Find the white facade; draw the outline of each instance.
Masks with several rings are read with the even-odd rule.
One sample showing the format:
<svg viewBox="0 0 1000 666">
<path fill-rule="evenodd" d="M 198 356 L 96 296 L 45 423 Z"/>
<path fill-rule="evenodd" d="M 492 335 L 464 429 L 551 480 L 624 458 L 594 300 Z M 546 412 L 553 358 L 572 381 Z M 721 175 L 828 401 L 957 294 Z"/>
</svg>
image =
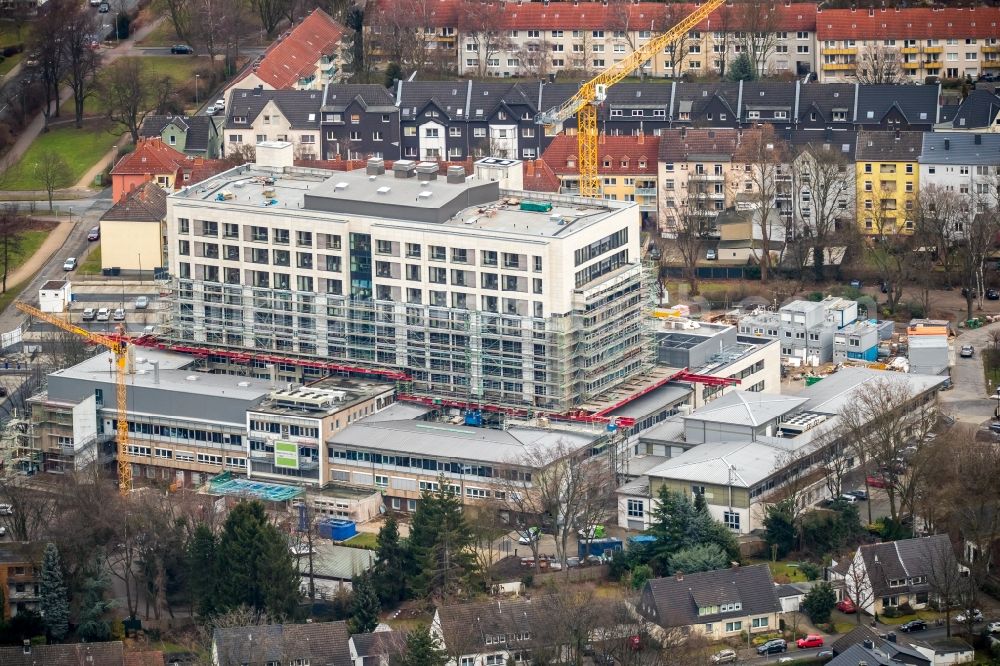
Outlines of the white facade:
<svg viewBox="0 0 1000 666">
<path fill-rule="evenodd" d="M 60 280 L 49 280 L 39 290 L 38 294 L 39 302 L 39 307 L 42 312 L 55 313 L 62 313 L 67 309 L 72 298 L 72 289 L 70 281 Z"/>
</svg>

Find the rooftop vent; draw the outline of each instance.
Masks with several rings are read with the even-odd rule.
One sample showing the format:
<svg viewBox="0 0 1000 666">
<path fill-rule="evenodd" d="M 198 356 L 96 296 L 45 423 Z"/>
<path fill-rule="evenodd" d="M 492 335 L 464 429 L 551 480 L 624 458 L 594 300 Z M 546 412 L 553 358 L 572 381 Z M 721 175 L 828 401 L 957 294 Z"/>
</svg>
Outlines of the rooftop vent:
<svg viewBox="0 0 1000 666">
<path fill-rule="evenodd" d="M 460 166 L 448 166 L 446 174 L 447 182 L 453 184 L 464 184 L 466 176 L 464 167 Z"/>
<path fill-rule="evenodd" d="M 348 183 L 343 181 L 339 181 L 341 182 L 337 182 L 334 186 L 335 191 L 339 191 L 346 190 L 348 187 Z"/>
<path fill-rule="evenodd" d="M 416 163 L 411 160 L 397 160 L 393 165 L 393 170 L 395 178 L 401 178 L 405 179 L 414 177 L 416 170 Z"/>
<path fill-rule="evenodd" d="M 428 199 L 432 196 L 432 192 L 428 190 L 423 190 L 425 191 L 421 191 L 418 195 L 419 198 L 424 200 Z"/>
<path fill-rule="evenodd" d="M 189 375 L 184 378 L 188 381 L 197 381 L 198 377 L 195 375 Z"/>
<path fill-rule="evenodd" d="M 388 186 L 384 186 L 380 187 L 376 190 L 378 194 L 383 195 L 387 195 L 391 190 L 392 189 Z"/>
<path fill-rule="evenodd" d="M 385 173 L 385 166 L 383 158 L 368 158 L 366 166 L 366 175 L 381 175 Z"/>
<path fill-rule="evenodd" d="M 440 168 L 436 162 L 421 162 L 416 166 L 417 176 L 420 181 L 425 181 L 436 180 Z"/>
</svg>

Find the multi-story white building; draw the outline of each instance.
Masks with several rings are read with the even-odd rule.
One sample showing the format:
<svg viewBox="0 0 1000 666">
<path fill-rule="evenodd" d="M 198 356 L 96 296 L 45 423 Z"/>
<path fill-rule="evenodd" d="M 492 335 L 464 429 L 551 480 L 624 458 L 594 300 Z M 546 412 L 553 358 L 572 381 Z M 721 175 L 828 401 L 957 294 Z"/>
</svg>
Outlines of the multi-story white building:
<svg viewBox="0 0 1000 666">
<path fill-rule="evenodd" d="M 960 197 L 959 204 L 962 208 L 961 219 L 956 220 L 953 233 L 957 236 L 962 234 L 964 225 L 975 214 L 1000 203 L 1000 134 L 994 133 L 975 134 L 968 132 L 923 133 L 921 153 L 919 159 L 919 180 L 922 191 L 935 186 L 941 191 L 953 193 Z"/>
<path fill-rule="evenodd" d="M 876 60 L 886 60 L 885 56 L 898 59 L 902 75 L 914 81 L 923 81 L 926 76 L 938 76 L 942 78 L 976 77 L 1000 69 L 1000 8 L 987 6 L 966 8 L 916 8 L 820 9 L 815 16 L 819 58 L 820 78 L 822 82 L 854 80 L 860 68 L 871 68 L 874 54 Z"/>
<path fill-rule="evenodd" d="M 371 160 L 367 172 L 333 172 L 292 167 L 291 145 L 284 143 L 257 144 L 257 163 L 238 167 L 168 198 L 167 221 L 171 274 L 176 276 L 176 325 L 171 337 L 189 343 L 342 361 L 348 364 L 389 368 L 407 373 L 415 390 L 462 399 L 563 412 L 653 367 L 653 349 L 643 343 L 644 274 L 639 255 L 639 212 L 637 204 L 500 190 L 500 182 L 466 176 L 460 166 L 439 177 L 437 165 L 398 161 L 387 175 L 380 160 Z"/>
</svg>

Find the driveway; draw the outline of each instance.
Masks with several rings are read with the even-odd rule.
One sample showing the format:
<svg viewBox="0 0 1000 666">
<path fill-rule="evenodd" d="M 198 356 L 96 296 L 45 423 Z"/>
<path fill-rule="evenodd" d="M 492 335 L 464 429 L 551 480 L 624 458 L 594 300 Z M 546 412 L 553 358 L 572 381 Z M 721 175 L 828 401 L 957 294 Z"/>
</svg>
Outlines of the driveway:
<svg viewBox="0 0 1000 666">
<path fill-rule="evenodd" d="M 970 424 L 979 425 L 993 416 L 997 405 L 996 400 L 988 393 L 985 381 L 981 352 L 990 345 L 991 332 L 1000 330 L 1000 321 L 978 329 L 964 330 L 954 341 L 955 356 L 952 377 L 954 388 L 940 393 L 939 399 L 943 407 L 947 408 L 958 421 Z M 960 358 L 957 351 L 965 344 L 971 344 L 976 351 L 972 358 Z"/>
</svg>

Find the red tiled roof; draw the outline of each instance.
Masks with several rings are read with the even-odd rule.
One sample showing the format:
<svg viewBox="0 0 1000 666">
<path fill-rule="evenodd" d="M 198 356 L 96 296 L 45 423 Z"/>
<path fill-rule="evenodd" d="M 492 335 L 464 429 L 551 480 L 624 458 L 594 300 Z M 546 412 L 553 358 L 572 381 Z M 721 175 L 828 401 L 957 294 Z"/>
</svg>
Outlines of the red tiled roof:
<svg viewBox="0 0 1000 666">
<path fill-rule="evenodd" d="M 657 171 L 657 157 L 660 138 L 655 136 L 610 136 L 602 135 L 598 145 L 599 163 L 599 174 L 604 175 L 655 175 Z M 577 136 L 563 135 L 556 136 L 542 155 L 542 159 L 556 175 L 573 175 L 579 173 L 578 145 Z M 639 165 L 643 160 L 645 164 L 641 169 Z M 605 167 L 606 161 L 611 163 Z"/>
<path fill-rule="evenodd" d="M 343 37 L 346 29 L 320 9 L 315 9 L 302 22 L 280 37 L 270 46 L 256 65 L 245 73 L 253 72 L 263 82 L 278 90 L 293 88 L 299 79 L 307 77 L 315 73 L 318 62 L 323 55 L 333 55 L 337 44 Z"/>
<path fill-rule="evenodd" d="M 232 164 L 224 160 L 208 160 L 201 158 L 189 158 L 182 166 L 183 171 L 189 175 L 187 179 L 176 185 L 192 185 L 207 179 L 232 167 Z"/>
<path fill-rule="evenodd" d="M 617 3 L 582 2 L 578 5 L 565 2 L 527 2 L 523 4 L 508 2 L 503 5 L 504 15 L 504 29 L 583 30 L 603 29 L 608 30 L 624 29 L 635 30 L 648 29 L 651 25 L 653 30 L 661 31 L 671 26 L 663 24 L 668 4 L 647 2 L 629 4 Z M 816 5 L 812 3 L 795 3 L 788 5 L 776 1 L 772 9 L 777 14 L 776 29 L 783 31 L 816 31 Z M 457 27 L 462 17 L 461 4 L 469 1 L 477 6 L 480 0 L 427 0 L 426 27 Z M 741 30 L 741 21 L 744 15 L 737 7 L 729 6 L 717 10 L 696 28 L 702 31 L 718 29 L 721 22 L 730 30 Z M 366 24 L 377 24 L 379 14 L 388 12 L 397 15 L 412 3 L 407 0 L 377 0 L 377 4 L 372 2 L 366 12 Z M 678 4 L 672 2 L 670 16 L 678 20 L 696 7 L 693 3 Z"/>
<path fill-rule="evenodd" d="M 121 158 L 111 171 L 111 175 L 139 175 L 176 173 L 186 159 L 184 154 L 163 143 L 158 135 L 157 137 L 140 138 L 139 142 L 134 150 Z"/>
<path fill-rule="evenodd" d="M 689 129 L 685 130 L 665 130 L 661 132 L 660 141 L 659 159 L 666 162 L 688 161 L 689 155 L 727 155 L 731 157 L 736 150 L 739 143 L 739 133 L 734 129 Z"/>
<path fill-rule="evenodd" d="M 161 651 L 145 651 L 141 652 L 133 652 L 125 653 L 124 658 L 124 666 L 161 666 L 165 663 L 164 658 L 164 653 Z"/>
<path fill-rule="evenodd" d="M 816 14 L 817 36 L 819 40 L 918 39 L 977 38 L 996 37 L 1000 32 L 1000 8 L 983 6 L 976 8 L 949 8 L 860 9 L 856 10 L 844 9 L 821 10 Z"/>
<path fill-rule="evenodd" d="M 527 160 L 523 162 L 523 188 L 528 191 L 545 192 L 558 192 L 560 187 L 560 181 L 549 165 L 542 159 L 535 160 Z"/>
</svg>

